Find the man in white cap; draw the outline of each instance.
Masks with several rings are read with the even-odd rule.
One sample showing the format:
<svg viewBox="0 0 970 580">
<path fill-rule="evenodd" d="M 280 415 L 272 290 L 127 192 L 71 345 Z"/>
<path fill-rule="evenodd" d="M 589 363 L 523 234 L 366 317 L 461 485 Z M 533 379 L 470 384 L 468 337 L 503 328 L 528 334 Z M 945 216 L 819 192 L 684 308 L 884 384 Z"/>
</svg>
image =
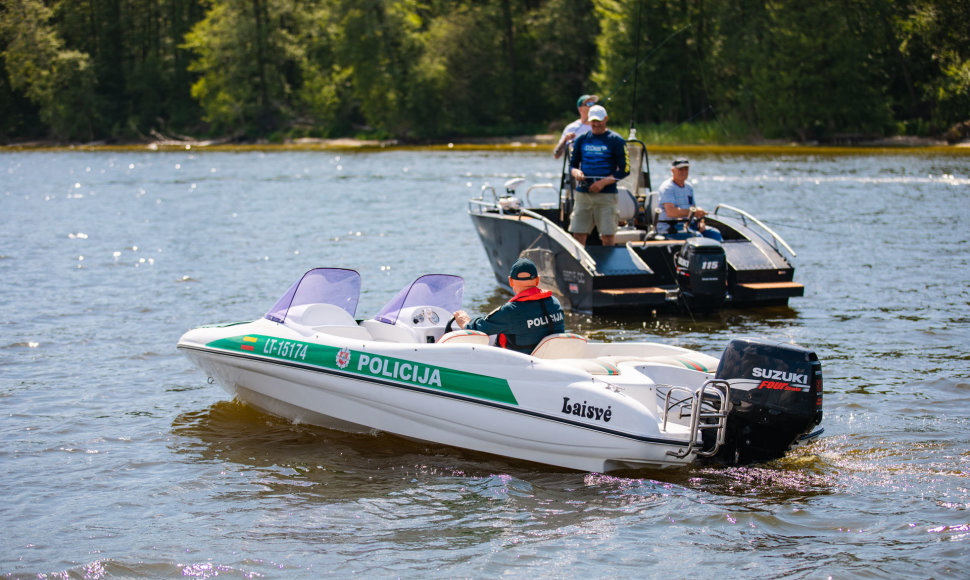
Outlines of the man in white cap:
<svg viewBox="0 0 970 580">
<path fill-rule="evenodd" d="M 589 108 L 596 104 L 599 98 L 597 95 L 582 95 L 577 102 L 577 106 L 580 116 L 580 118 L 567 125 L 563 131 L 560 139 L 553 151 L 555 159 L 560 158 L 565 151 L 569 143 L 578 136 L 588 132 L 592 129 L 588 121 L 588 114 Z"/>
<path fill-rule="evenodd" d="M 617 210 L 618 197 L 617 182 L 630 173 L 630 162 L 626 141 L 618 134 L 606 128 L 607 112 L 601 105 L 595 105 L 587 112 L 592 131 L 576 138 L 570 165 L 570 173 L 576 184 L 573 210 L 570 219 L 569 230 L 578 242 L 584 244 L 595 225 L 604 246 L 613 246 L 618 225 Z"/>
<path fill-rule="evenodd" d="M 658 217 L 657 233 L 673 239 L 683 239 L 700 235 L 719 241 L 723 238 L 720 231 L 715 228 L 706 226 L 703 219 L 707 215 L 706 211 L 695 204 L 693 187 L 686 181 L 689 173 L 690 161 L 685 158 L 677 158 L 672 163 L 671 169 L 672 177 L 664 181 L 658 189 L 661 211 Z"/>
</svg>

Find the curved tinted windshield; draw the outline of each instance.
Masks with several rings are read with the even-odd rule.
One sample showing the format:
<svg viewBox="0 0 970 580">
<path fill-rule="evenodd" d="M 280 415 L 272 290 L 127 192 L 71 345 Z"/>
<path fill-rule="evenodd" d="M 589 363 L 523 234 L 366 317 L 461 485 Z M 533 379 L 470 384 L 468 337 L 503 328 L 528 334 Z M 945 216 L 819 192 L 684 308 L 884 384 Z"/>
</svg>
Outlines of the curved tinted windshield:
<svg viewBox="0 0 970 580">
<path fill-rule="evenodd" d="M 449 312 L 455 312 L 460 308 L 462 300 L 464 280 L 458 276 L 442 274 L 430 274 L 419 277 L 411 284 L 403 289 L 378 312 L 374 319 L 391 324 L 395 324 L 402 309 L 417 306 L 437 306 L 443 308 Z"/>
<path fill-rule="evenodd" d="M 284 294 L 266 314 L 265 318 L 281 323 L 286 319 L 287 311 L 292 307 L 316 303 L 330 304 L 340 307 L 354 317 L 359 299 L 361 287 L 360 274 L 354 270 L 337 268 L 317 268 L 309 271 Z"/>
</svg>

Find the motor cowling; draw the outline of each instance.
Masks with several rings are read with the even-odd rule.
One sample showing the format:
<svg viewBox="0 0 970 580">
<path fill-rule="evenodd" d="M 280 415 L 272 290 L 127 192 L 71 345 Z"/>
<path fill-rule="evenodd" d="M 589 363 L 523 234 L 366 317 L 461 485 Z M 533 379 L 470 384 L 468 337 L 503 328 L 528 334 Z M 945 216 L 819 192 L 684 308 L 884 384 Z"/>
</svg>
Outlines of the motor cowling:
<svg viewBox="0 0 970 580">
<path fill-rule="evenodd" d="M 691 308 L 718 308 L 723 304 L 726 294 L 727 270 L 727 260 L 723 246 L 715 240 L 702 237 L 694 237 L 686 240 L 674 259 L 678 284 L 681 299 Z"/>
<path fill-rule="evenodd" d="M 822 375 L 821 362 L 813 351 L 797 345 L 759 339 L 744 338 L 732 340 L 724 351 L 716 373 L 716 378 L 725 380 L 732 386 L 725 442 L 716 458 L 727 463 L 746 463 L 781 458 L 801 436 L 811 432 L 822 421 Z"/>
</svg>

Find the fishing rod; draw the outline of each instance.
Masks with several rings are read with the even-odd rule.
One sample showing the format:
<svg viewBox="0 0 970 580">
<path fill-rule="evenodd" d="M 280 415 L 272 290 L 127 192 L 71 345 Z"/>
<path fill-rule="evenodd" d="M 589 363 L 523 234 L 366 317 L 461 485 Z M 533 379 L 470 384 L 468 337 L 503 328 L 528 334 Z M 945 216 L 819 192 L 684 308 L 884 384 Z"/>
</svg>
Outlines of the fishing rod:
<svg viewBox="0 0 970 580">
<path fill-rule="evenodd" d="M 638 55 L 632 71 L 622 78 L 615 88 L 606 96 L 605 101 L 607 102 L 611 101 L 613 97 L 628 81 L 631 74 L 634 76 L 634 94 L 633 105 L 634 109 L 631 118 L 631 130 L 636 131 L 633 127 L 635 118 L 636 96 L 638 77 L 638 71 L 641 65 L 649 60 L 651 56 L 673 38 L 693 26 L 688 24 L 670 34 L 660 43 L 642 58 L 639 56 L 640 30 L 641 20 L 639 12 L 642 12 L 642 0 L 639 3 L 637 29 L 637 46 L 636 50 Z M 634 134 L 630 136 L 634 139 Z"/>
<path fill-rule="evenodd" d="M 634 123 L 636 115 L 637 92 L 638 86 L 638 71 L 639 67 L 636 63 L 634 70 L 633 98 L 631 105 L 631 110 L 629 136 L 631 140 L 636 139 L 636 131 Z M 635 53 L 639 59 L 640 50 L 641 32 L 642 0 L 639 0 L 638 5 L 637 27 Z"/>
</svg>

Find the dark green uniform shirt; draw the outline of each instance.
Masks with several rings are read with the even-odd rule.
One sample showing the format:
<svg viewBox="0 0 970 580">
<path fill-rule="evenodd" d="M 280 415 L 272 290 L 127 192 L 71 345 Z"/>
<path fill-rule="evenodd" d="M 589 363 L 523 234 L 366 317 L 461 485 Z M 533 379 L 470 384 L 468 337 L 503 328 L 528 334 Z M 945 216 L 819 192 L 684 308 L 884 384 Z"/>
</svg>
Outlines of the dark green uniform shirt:
<svg viewBox="0 0 970 580">
<path fill-rule="evenodd" d="M 551 292 L 541 290 L 537 287 L 531 287 L 514 296 L 510 301 L 486 316 L 473 319 L 463 328 L 480 331 L 497 337 L 496 345 L 507 348 L 529 354 L 542 338 L 550 334 L 565 332 L 564 315 L 561 305 Z"/>
</svg>

